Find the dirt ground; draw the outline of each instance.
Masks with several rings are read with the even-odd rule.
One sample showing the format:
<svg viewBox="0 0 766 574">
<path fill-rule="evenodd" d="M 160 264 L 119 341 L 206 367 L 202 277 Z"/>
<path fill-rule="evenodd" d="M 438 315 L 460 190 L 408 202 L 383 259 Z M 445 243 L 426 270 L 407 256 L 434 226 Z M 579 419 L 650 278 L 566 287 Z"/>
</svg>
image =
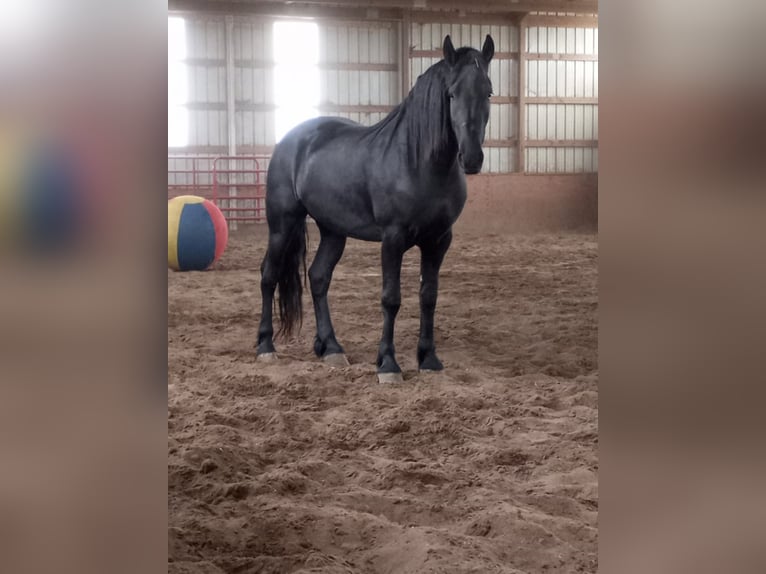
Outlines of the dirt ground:
<svg viewBox="0 0 766 574">
<path fill-rule="evenodd" d="M 288 344 L 277 342 L 280 359 L 275 365 L 256 362 L 254 346 L 260 310 L 259 267 L 265 246 L 265 225 L 252 230 L 233 233 L 223 258 L 211 272 L 168 273 L 169 481 L 169 573 L 489 573 L 596 572 L 598 495 L 597 348 L 597 238 L 591 234 L 513 236 L 457 232 L 442 269 L 436 324 L 437 351 L 445 366 L 444 373 L 420 375 L 416 368 L 419 262 L 417 248 L 406 254 L 402 277 L 402 306 L 396 326 L 396 353 L 406 381 L 400 386 L 378 385 L 374 365 L 381 326 L 379 244 L 350 241 L 335 274 L 329 297 L 337 334 L 352 366 L 335 370 L 320 363 L 310 350 L 315 328 L 309 295 L 304 294 L 305 318 L 302 334 Z M 311 253 L 318 237 L 312 228 Z"/>
</svg>

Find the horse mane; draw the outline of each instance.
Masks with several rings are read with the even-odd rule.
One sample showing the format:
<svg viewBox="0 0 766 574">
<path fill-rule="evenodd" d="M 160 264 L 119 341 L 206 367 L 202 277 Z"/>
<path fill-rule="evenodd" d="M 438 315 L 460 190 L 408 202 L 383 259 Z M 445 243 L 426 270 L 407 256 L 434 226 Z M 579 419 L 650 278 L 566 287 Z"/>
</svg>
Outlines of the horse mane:
<svg viewBox="0 0 766 574">
<path fill-rule="evenodd" d="M 456 143 L 450 120 L 449 99 L 447 92 L 447 82 L 449 75 L 449 65 L 443 60 L 439 60 L 420 75 L 406 98 L 382 120 L 369 128 L 371 136 L 385 135 L 389 137 L 388 146 L 396 139 L 388 131 L 394 132 L 404 127 L 407 131 L 407 143 L 410 160 L 415 164 L 425 161 L 441 162 L 452 159 L 452 154 L 456 149 Z M 462 47 L 457 50 L 457 61 L 461 63 L 461 57 L 470 52 L 476 52 L 472 48 Z"/>
</svg>

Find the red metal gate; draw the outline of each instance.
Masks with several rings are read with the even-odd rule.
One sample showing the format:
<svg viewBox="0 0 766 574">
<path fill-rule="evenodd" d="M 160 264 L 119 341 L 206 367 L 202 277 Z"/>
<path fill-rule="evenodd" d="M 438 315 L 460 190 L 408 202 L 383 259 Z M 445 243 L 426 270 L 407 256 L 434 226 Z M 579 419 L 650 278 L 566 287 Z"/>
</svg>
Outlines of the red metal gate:
<svg viewBox="0 0 766 574">
<path fill-rule="evenodd" d="M 168 199 L 181 195 L 196 195 L 212 199 L 213 182 L 212 173 L 213 162 L 216 156 L 174 154 L 176 155 L 168 155 Z"/>
<path fill-rule="evenodd" d="M 265 222 L 265 197 L 268 156 L 220 156 L 213 161 L 213 200 L 219 207 L 226 217 L 228 221 L 259 222 Z"/>
<path fill-rule="evenodd" d="M 201 196 L 211 200 L 218 206 L 233 227 L 239 222 L 261 223 L 265 221 L 265 199 L 266 177 L 270 156 L 264 155 L 212 156 L 168 155 L 168 199 L 183 194 L 191 194 Z"/>
</svg>

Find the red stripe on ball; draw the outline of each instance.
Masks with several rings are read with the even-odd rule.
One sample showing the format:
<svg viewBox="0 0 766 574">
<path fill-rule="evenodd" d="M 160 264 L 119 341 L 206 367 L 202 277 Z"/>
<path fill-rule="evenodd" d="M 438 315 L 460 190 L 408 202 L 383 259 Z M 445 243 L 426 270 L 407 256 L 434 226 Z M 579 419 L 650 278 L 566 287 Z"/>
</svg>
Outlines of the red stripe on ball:
<svg viewBox="0 0 766 574">
<path fill-rule="evenodd" d="M 203 204 L 210 216 L 214 226 L 216 238 L 214 262 L 218 260 L 224 251 L 228 241 L 228 226 L 225 217 L 218 207 L 209 200 L 205 200 Z"/>
</svg>

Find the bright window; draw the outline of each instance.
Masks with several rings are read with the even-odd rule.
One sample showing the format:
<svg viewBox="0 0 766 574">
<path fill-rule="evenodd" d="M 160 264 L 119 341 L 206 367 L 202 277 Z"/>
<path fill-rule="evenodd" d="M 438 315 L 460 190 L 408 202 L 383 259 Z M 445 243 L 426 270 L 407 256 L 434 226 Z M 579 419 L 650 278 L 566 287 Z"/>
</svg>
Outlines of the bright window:
<svg viewBox="0 0 766 574">
<path fill-rule="evenodd" d="M 184 19 L 177 17 L 169 17 L 168 22 L 168 147 L 175 147 L 186 146 L 188 142 L 188 111 L 186 107 L 188 95 L 187 67 L 184 61 L 186 57 L 186 33 Z"/>
<path fill-rule="evenodd" d="M 293 127 L 303 121 L 318 115 L 319 93 L 319 71 L 318 67 L 319 37 L 317 24 L 312 22 L 279 21 L 274 24 L 274 40 L 275 70 L 274 93 L 276 105 L 275 132 L 277 143 Z"/>
</svg>

